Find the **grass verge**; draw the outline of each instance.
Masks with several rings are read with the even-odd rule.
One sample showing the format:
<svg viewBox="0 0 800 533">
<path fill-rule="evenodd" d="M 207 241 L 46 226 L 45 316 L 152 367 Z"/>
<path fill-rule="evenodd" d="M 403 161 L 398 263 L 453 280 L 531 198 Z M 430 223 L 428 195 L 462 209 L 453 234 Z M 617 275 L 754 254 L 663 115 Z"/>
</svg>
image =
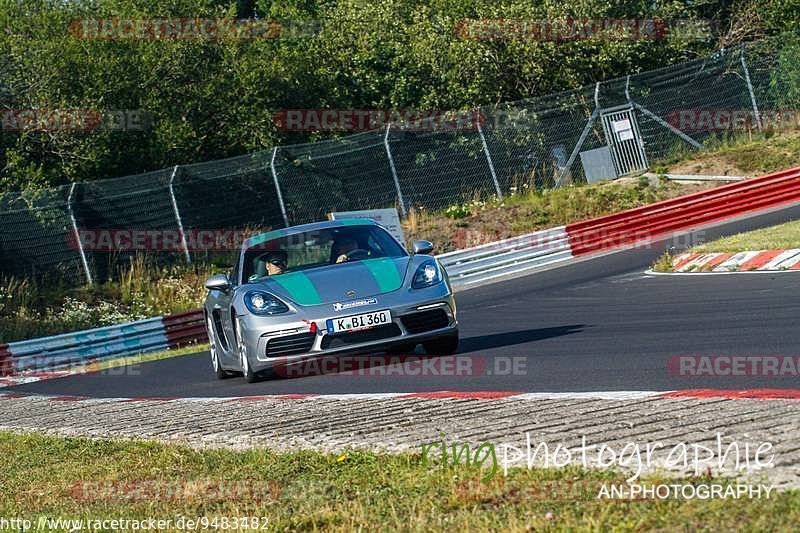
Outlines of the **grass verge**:
<svg viewBox="0 0 800 533">
<path fill-rule="evenodd" d="M 704 152 L 680 152 L 653 165 L 653 170 L 658 173 L 720 175 L 743 176 L 755 176 L 790 168 L 800 166 L 800 131 L 789 130 L 787 131 L 767 131 L 761 134 L 751 133 L 724 137 L 707 141 Z"/>
<path fill-rule="evenodd" d="M 446 468 L 424 465 L 418 455 L 386 455 L 357 451 L 334 455 L 314 452 L 277 453 L 266 450 L 239 452 L 224 450 L 196 450 L 178 446 L 131 441 L 107 441 L 0 433 L 0 452 L 5 457 L 0 470 L 0 517 L 96 519 L 199 518 L 265 516 L 268 530 L 356 530 L 451 531 L 484 530 L 524 531 L 537 530 L 737 530 L 743 527 L 756 530 L 792 530 L 800 520 L 800 492 L 773 492 L 769 499 L 741 499 L 612 501 L 596 499 L 596 491 L 605 483 L 621 483 L 624 476 L 610 471 L 586 471 L 575 468 L 553 469 L 511 469 L 507 478 L 500 472 L 488 482 L 480 482 L 481 471 L 474 467 L 457 466 Z M 659 483 L 666 480 L 652 476 L 647 482 Z M 709 482 L 706 477 L 693 482 Z"/>
<path fill-rule="evenodd" d="M 674 257 L 666 250 L 653 264 L 651 267 L 652 270 L 656 272 L 670 272 L 674 271 L 673 264 Z"/>
<path fill-rule="evenodd" d="M 736 252 L 760 250 L 766 250 L 800 248 L 800 221 L 792 221 L 783 224 L 728 236 L 693 247 L 691 251 L 704 253 L 719 252 Z"/>
<path fill-rule="evenodd" d="M 196 354 L 196 353 L 209 350 L 209 344 L 196 344 L 180 348 L 117 358 L 99 361 L 87 365 L 81 369 L 88 372 L 105 370 L 139 364 L 186 355 Z"/>
<path fill-rule="evenodd" d="M 694 246 L 686 252 L 690 253 L 735 253 L 748 251 L 789 249 L 800 248 L 800 221 L 792 221 L 786 223 L 723 237 L 716 240 Z M 674 257 L 666 251 L 651 267 L 655 272 L 672 272 Z"/>
</svg>

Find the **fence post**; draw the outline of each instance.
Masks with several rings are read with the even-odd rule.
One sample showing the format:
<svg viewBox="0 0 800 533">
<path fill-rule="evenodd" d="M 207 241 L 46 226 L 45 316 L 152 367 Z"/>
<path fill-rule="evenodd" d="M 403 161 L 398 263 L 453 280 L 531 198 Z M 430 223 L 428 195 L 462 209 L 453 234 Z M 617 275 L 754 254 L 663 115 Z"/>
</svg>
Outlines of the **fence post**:
<svg viewBox="0 0 800 533">
<path fill-rule="evenodd" d="M 182 245 L 185 253 L 185 257 L 188 264 L 191 264 L 191 259 L 185 235 L 183 226 L 174 191 L 173 183 L 178 171 L 179 167 L 177 164 L 174 168 L 169 181 L 169 190 L 175 216 L 177 223 Z"/>
<path fill-rule="evenodd" d="M 559 175 L 555 183 L 556 187 L 559 187 L 569 171 L 586 139 L 596 118 L 599 113 L 599 96 L 600 82 L 597 82 L 595 87 L 594 96 L 595 107 L 590 116 L 572 152 L 563 170 Z"/>
<path fill-rule="evenodd" d="M 740 54 L 740 59 L 748 89 L 757 126 L 760 132 L 762 129 L 761 116 L 758 108 L 748 68 L 745 59 L 745 53 L 746 47 L 742 46 Z"/>
<path fill-rule="evenodd" d="M 480 136 L 483 148 L 494 184 L 498 198 L 502 201 L 503 197 L 499 184 L 495 169 L 481 125 L 481 120 L 482 116 L 478 116 L 477 126 L 478 132 Z"/>
<path fill-rule="evenodd" d="M 391 126 L 391 122 L 388 123 L 384 140 L 384 144 L 394 182 L 402 215 L 406 216 L 406 209 L 395 165 L 388 141 Z"/>
<path fill-rule="evenodd" d="M 87 280 L 88 284 L 93 284 L 93 281 L 86 257 L 76 220 L 72 207 L 72 201 L 76 184 L 74 181 L 71 185 L 67 202 L 67 208 L 70 219 L 75 240 L 78 246 L 81 260 Z"/>
<path fill-rule="evenodd" d="M 277 197 L 281 211 L 284 222 L 286 227 L 290 227 L 289 226 L 288 218 L 276 170 L 275 163 L 276 156 L 278 147 L 275 147 L 272 154 L 270 166 L 275 188 L 277 193 Z"/>
</svg>

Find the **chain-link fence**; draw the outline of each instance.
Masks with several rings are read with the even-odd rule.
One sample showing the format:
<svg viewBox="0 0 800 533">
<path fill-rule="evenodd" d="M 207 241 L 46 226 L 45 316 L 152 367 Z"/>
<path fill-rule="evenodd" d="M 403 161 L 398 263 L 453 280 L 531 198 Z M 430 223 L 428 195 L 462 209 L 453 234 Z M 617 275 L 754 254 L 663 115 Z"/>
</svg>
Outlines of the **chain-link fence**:
<svg viewBox="0 0 800 533">
<path fill-rule="evenodd" d="M 652 162 L 678 152 L 703 148 L 711 139 L 771 128 L 788 117 L 797 127 L 797 106 L 800 96 L 800 43 L 784 37 L 721 51 L 712 56 L 553 95 L 480 109 L 482 119 L 464 128 L 423 131 L 392 126 L 323 142 L 286 146 L 231 159 L 188 165 L 110 180 L 82 183 L 34 193 L 9 193 L 0 197 L 0 271 L 5 274 L 54 278 L 70 284 L 109 279 L 118 266 L 143 251 L 160 264 L 206 260 L 237 243 L 234 230 L 274 228 L 322 219 L 328 211 L 396 207 L 404 214 L 413 208 L 439 209 L 473 199 L 611 178 L 645 169 Z"/>
</svg>

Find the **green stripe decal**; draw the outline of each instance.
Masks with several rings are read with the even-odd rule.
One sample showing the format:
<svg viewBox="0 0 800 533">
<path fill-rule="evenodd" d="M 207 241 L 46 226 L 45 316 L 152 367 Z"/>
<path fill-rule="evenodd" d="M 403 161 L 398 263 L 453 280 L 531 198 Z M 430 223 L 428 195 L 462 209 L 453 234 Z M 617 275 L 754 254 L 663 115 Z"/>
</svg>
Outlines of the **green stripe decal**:
<svg viewBox="0 0 800 533">
<path fill-rule="evenodd" d="M 371 219 L 338 219 L 337 222 L 340 222 L 342 226 L 350 226 L 367 225 L 371 225 Z"/>
<path fill-rule="evenodd" d="M 297 303 L 301 305 L 314 305 L 321 304 L 322 301 L 316 289 L 310 279 L 303 272 L 296 272 L 292 273 L 287 273 L 270 278 L 283 287 L 291 298 Z"/>
<path fill-rule="evenodd" d="M 391 259 L 386 258 L 384 259 L 375 259 L 363 261 L 363 263 L 370 271 L 379 286 L 381 293 L 391 292 L 398 289 L 402 285 L 402 280 L 395 261 Z"/>
</svg>

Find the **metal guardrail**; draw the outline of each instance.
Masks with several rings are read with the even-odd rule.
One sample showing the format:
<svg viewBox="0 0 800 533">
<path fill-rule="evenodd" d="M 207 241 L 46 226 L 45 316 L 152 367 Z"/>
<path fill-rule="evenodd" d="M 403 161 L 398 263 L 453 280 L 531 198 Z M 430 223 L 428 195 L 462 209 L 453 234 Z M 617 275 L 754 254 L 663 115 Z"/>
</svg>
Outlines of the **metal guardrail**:
<svg viewBox="0 0 800 533">
<path fill-rule="evenodd" d="M 568 235 L 564 226 L 560 226 L 515 237 L 485 244 L 462 250 L 441 254 L 436 257 L 446 270 L 453 286 L 465 286 L 483 282 L 487 280 L 548 266 L 572 259 Z"/>
<path fill-rule="evenodd" d="M 206 338 L 203 314 L 202 309 L 180 314 L 154 318 L 122 324 L 0 345 L 0 376 L 36 370 L 53 370 L 94 361 L 164 350 L 195 342 L 204 342 Z"/>
</svg>

